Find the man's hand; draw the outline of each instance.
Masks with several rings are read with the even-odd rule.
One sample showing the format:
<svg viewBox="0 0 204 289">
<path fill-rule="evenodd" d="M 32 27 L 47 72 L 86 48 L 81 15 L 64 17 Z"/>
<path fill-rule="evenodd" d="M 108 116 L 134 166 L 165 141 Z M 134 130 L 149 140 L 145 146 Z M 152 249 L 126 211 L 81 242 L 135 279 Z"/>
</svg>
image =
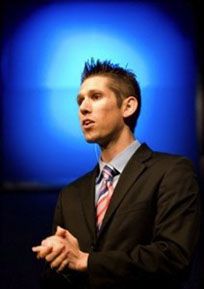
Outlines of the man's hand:
<svg viewBox="0 0 204 289">
<path fill-rule="evenodd" d="M 32 250 L 37 254 L 37 258 L 44 258 L 48 262 L 49 262 L 51 267 L 57 269 L 57 271 L 61 271 L 67 267 L 74 270 L 81 271 L 86 271 L 87 267 L 88 259 L 89 254 L 81 251 L 79 247 L 78 241 L 69 231 L 64 229 L 58 226 L 55 235 L 49 237 L 42 241 L 40 246 L 33 247 Z"/>
</svg>

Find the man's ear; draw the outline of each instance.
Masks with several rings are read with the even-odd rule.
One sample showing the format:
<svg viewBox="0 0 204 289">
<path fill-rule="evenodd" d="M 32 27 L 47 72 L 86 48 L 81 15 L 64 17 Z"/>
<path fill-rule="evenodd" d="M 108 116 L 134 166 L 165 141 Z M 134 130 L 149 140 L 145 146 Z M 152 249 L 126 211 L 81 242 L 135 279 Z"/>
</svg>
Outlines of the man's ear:
<svg viewBox="0 0 204 289">
<path fill-rule="evenodd" d="M 133 96 L 130 96 L 126 98 L 123 101 L 122 107 L 123 109 L 123 117 L 125 118 L 129 117 L 136 112 L 136 111 L 138 107 L 138 103 L 137 99 Z"/>
</svg>

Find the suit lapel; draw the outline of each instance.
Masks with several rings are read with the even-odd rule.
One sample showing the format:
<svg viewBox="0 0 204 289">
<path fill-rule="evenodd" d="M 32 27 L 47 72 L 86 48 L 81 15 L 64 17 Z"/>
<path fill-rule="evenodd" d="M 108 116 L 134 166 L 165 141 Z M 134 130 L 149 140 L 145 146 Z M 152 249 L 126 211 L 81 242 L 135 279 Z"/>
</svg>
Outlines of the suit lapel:
<svg viewBox="0 0 204 289">
<path fill-rule="evenodd" d="M 86 222 L 93 240 L 95 240 L 96 236 L 96 226 L 95 207 L 95 181 L 97 174 L 98 170 L 98 166 L 96 166 L 94 170 L 87 175 L 80 185 L 80 188 L 78 189 L 80 198 L 82 204 L 82 208 L 84 216 Z"/>
<path fill-rule="evenodd" d="M 144 144 L 140 146 L 140 147 L 135 153 L 126 166 L 120 177 L 118 182 L 115 188 L 111 201 L 104 218 L 100 231 L 99 235 L 100 235 L 108 223 L 112 215 L 113 215 L 117 208 L 120 204 L 128 191 L 135 182 L 140 176 L 146 168 L 145 161 L 151 157 L 152 153 L 152 151 L 148 148 L 146 144 Z"/>
</svg>

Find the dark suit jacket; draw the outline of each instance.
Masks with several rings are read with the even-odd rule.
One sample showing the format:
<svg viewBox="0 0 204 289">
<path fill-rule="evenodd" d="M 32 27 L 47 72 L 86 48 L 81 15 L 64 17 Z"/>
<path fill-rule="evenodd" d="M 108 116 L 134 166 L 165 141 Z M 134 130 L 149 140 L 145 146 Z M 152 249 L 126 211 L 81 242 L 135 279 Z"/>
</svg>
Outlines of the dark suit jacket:
<svg viewBox="0 0 204 289">
<path fill-rule="evenodd" d="M 54 231 L 57 225 L 67 229 L 78 239 L 81 250 L 90 253 L 87 273 L 80 273 L 68 271 L 63 273 L 65 282 L 64 288 L 90 288 L 94 289 L 105 288 L 112 288 L 122 289 L 135 288 L 139 289 L 144 288 L 169 288 L 173 289 L 180 288 L 189 267 L 198 240 L 200 219 L 198 186 L 193 168 L 190 161 L 186 158 L 152 151 L 146 144 L 142 144 L 127 164 L 119 179 L 103 222 L 99 236 L 96 232 L 95 207 L 94 203 L 95 191 L 95 179 L 98 171 L 97 167 L 92 171 L 65 187 L 60 194 L 56 208 L 54 222 Z M 61 288 L 54 284 L 55 275 L 52 279 L 52 288 Z M 56 274 L 60 279 L 63 274 Z M 47 272 L 48 279 L 52 276 Z"/>
</svg>

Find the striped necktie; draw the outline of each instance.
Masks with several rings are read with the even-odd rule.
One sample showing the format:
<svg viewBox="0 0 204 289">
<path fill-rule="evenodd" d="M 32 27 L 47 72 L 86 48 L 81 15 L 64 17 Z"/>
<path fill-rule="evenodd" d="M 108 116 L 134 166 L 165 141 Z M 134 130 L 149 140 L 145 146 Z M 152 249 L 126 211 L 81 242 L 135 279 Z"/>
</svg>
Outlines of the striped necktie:
<svg viewBox="0 0 204 289">
<path fill-rule="evenodd" d="M 107 209 L 110 202 L 111 197 L 113 193 L 113 180 L 114 176 L 118 174 L 117 170 L 108 166 L 109 165 L 105 165 L 102 171 L 102 178 L 101 185 L 99 189 L 99 193 L 98 198 L 96 205 L 96 219 L 97 227 L 98 231 L 99 231 L 104 217 Z"/>
</svg>

